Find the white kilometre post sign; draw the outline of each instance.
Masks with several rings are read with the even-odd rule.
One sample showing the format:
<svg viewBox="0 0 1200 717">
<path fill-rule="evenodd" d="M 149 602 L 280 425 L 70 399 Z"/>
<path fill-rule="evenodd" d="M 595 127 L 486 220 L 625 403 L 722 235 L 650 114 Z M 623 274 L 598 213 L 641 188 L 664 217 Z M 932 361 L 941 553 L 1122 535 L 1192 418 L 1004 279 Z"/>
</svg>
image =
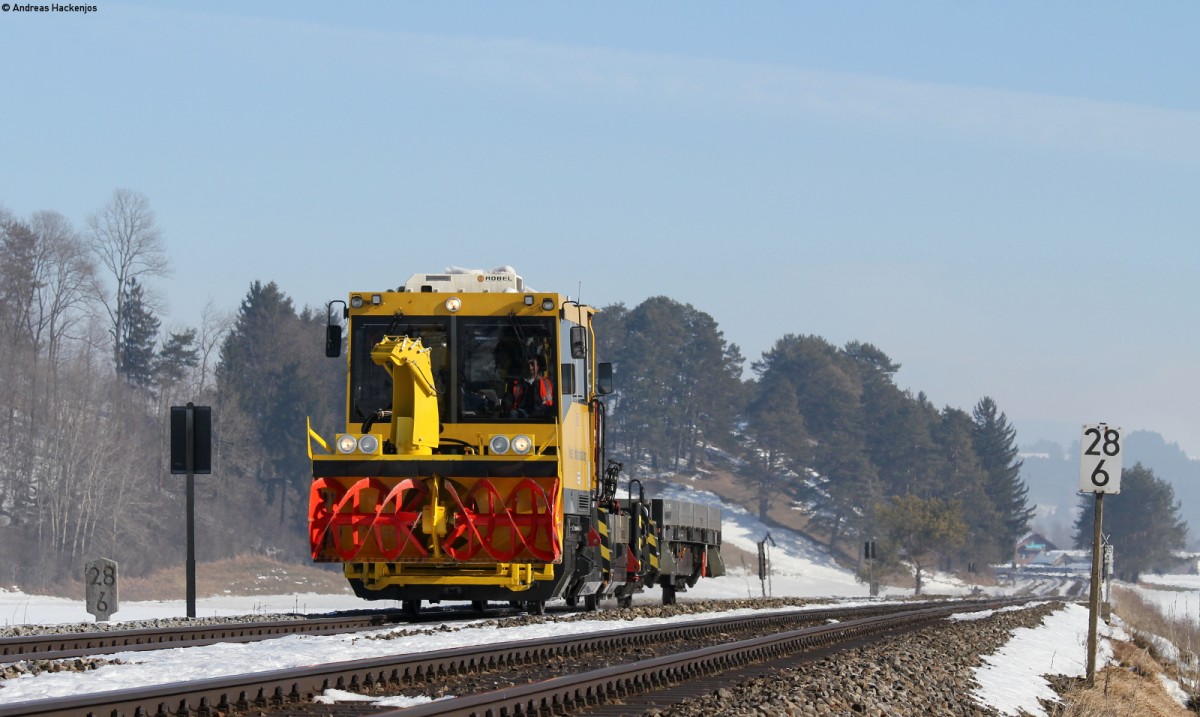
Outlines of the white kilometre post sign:
<svg viewBox="0 0 1200 717">
<path fill-rule="evenodd" d="M 87 563 L 84 570 L 86 610 L 100 622 L 107 622 L 113 613 L 119 611 L 119 567 L 116 562 L 105 558 L 99 558 Z"/>
<path fill-rule="evenodd" d="M 1120 492 L 1120 481 L 1122 465 L 1122 428 L 1102 424 L 1084 425 L 1081 442 L 1080 481 L 1080 491 L 1101 494 L 1109 493 L 1116 494 Z"/>
<path fill-rule="evenodd" d="M 1106 493 L 1119 494 L 1122 465 L 1122 428 L 1100 424 L 1083 425 L 1081 441 L 1080 480 L 1080 491 L 1095 493 L 1095 506 L 1093 540 L 1091 586 L 1089 606 L 1089 630 L 1086 680 L 1088 685 L 1094 685 L 1095 677 L 1097 642 L 1097 618 L 1099 613 L 1102 547 L 1103 498 Z"/>
</svg>

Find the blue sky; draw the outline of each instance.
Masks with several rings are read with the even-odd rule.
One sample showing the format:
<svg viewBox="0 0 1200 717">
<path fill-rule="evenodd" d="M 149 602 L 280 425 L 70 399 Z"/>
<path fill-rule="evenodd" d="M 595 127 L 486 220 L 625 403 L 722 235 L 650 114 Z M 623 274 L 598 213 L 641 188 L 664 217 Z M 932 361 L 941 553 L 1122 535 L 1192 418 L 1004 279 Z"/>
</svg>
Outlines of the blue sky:
<svg viewBox="0 0 1200 717">
<path fill-rule="evenodd" d="M 175 272 L 159 284 L 167 326 L 196 325 L 206 301 L 233 311 L 253 280 L 273 280 L 299 304 L 316 306 L 351 291 L 395 287 L 412 273 L 511 264 L 537 289 L 565 291 L 597 306 L 666 295 L 709 313 L 751 361 L 787 332 L 872 342 L 903 366 L 896 381 L 940 405 L 969 409 L 986 394 L 1015 422 L 1022 443 L 1043 437 L 1069 443 L 1085 422 L 1156 431 L 1200 457 L 1200 345 L 1196 327 L 1200 159 L 1200 5 L 1182 2 L 1130 4 L 1096 2 L 418 3 L 241 2 L 119 3 L 96 0 L 93 13 L 1 12 L 0 205 L 21 217 L 46 208 L 61 212 L 79 226 L 120 187 L 144 193 L 157 213 Z"/>
</svg>

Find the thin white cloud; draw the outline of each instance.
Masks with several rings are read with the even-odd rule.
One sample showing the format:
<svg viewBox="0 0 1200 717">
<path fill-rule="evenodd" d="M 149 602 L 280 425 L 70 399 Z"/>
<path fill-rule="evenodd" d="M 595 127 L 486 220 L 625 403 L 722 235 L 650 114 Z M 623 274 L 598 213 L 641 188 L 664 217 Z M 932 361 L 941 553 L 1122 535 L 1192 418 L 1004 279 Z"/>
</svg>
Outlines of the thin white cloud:
<svg viewBox="0 0 1200 717">
<path fill-rule="evenodd" d="M 244 42 L 222 44 L 226 52 L 261 54 L 261 37 L 271 37 L 275 64 L 320 64 L 333 71 L 339 67 L 362 76 L 381 76 L 383 93 L 399 91 L 390 81 L 422 77 L 446 84 L 447 92 L 459 87 L 542 95 L 562 101 L 627 106 L 630 112 L 725 114 L 788 122 L 813 121 L 868 130 L 942 136 L 949 133 L 968 141 L 999 142 L 1015 146 L 1188 165 L 1200 164 L 1200 112 L 1005 89 L 938 84 L 894 77 L 820 71 L 797 67 L 521 39 L 439 35 L 316 23 L 269 17 L 250 17 L 140 8 L 134 13 L 143 19 L 179 25 L 181 15 L 194 31 L 231 35 Z"/>
<path fill-rule="evenodd" d="M 526 41 L 407 35 L 398 39 L 410 61 L 407 70 L 431 73 L 447 81 L 489 84 L 518 91 L 577 96 L 641 108 L 764 116 L 786 121 L 806 119 L 920 133 L 954 133 L 962 138 L 1171 163 L 1194 164 L 1200 159 L 1200 112 L 1000 89 L 927 83 L 892 77 L 816 71 L 793 67 Z"/>
</svg>

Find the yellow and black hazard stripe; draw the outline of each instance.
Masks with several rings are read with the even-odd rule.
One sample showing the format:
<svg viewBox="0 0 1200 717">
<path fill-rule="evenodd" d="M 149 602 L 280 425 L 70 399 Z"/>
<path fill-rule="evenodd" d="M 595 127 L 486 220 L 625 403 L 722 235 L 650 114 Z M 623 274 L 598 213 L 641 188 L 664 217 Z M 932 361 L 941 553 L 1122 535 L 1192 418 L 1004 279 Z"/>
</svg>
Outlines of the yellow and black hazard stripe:
<svg viewBox="0 0 1200 717">
<path fill-rule="evenodd" d="M 601 575 L 607 578 L 611 573 L 611 537 L 609 533 L 608 514 L 604 509 L 597 508 L 596 515 L 597 524 L 596 528 L 600 538 L 601 570 Z"/>
<path fill-rule="evenodd" d="M 643 503 L 639 512 L 641 523 L 641 534 L 644 538 L 644 561 L 652 571 L 657 572 L 659 568 L 659 551 L 656 527 L 650 515 L 649 507 Z"/>
</svg>

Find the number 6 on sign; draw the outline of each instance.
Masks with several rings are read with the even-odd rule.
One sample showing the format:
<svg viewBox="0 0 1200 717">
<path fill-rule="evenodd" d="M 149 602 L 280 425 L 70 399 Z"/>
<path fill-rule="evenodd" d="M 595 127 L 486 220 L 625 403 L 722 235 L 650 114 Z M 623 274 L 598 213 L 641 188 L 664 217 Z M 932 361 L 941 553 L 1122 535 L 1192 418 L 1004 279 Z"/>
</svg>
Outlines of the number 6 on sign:
<svg viewBox="0 0 1200 717">
<path fill-rule="evenodd" d="M 1122 466 L 1122 428 L 1102 424 L 1083 425 L 1081 444 L 1080 477 L 1080 492 L 1087 492 L 1116 494 L 1120 492 L 1120 481 Z"/>
</svg>

